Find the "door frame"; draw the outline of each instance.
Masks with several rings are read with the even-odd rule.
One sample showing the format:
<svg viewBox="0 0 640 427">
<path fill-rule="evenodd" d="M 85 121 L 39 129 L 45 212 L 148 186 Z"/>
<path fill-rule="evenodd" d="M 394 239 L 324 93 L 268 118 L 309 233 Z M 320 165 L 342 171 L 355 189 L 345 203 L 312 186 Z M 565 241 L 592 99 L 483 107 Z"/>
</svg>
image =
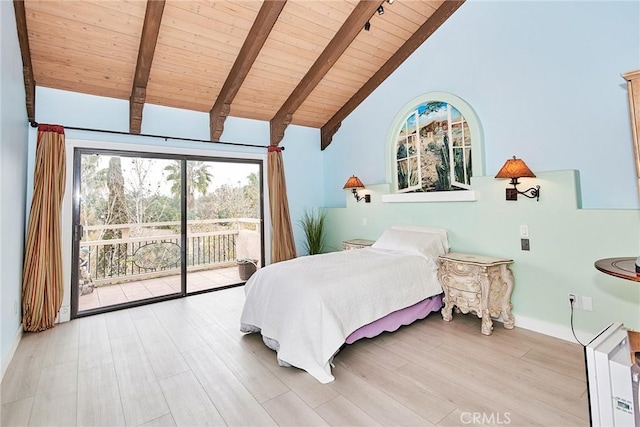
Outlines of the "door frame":
<svg viewBox="0 0 640 427">
<path fill-rule="evenodd" d="M 125 153 L 129 156 L 153 157 L 158 156 L 163 158 L 178 159 L 220 161 L 246 161 L 258 163 L 260 167 L 262 184 L 261 193 L 262 231 L 261 241 L 262 247 L 263 265 L 269 264 L 271 260 L 271 247 L 264 243 L 271 241 L 271 228 L 269 207 L 266 164 L 267 158 L 266 150 L 261 148 L 239 147 L 237 151 L 231 151 L 227 145 L 222 149 L 214 144 L 206 149 L 200 148 L 194 143 L 178 143 L 173 146 L 165 146 L 75 139 L 68 138 L 65 145 L 67 171 L 62 211 L 62 244 L 64 292 L 62 304 L 58 317 L 59 322 L 68 321 L 72 318 L 93 314 L 90 310 L 77 315 L 77 288 L 72 291 L 72 284 L 76 283 L 78 272 L 72 268 L 74 257 L 78 255 L 77 250 L 78 246 L 72 237 L 74 220 L 73 202 L 77 202 L 80 195 L 76 193 L 75 172 L 75 155 L 76 149 L 91 151 L 100 151 L 111 154 Z M 142 305 L 167 299 L 179 298 L 186 295 L 186 275 L 183 275 L 182 291 L 179 295 L 175 294 L 142 301 L 134 305 Z M 130 304 L 113 306 L 116 309 L 127 308 Z M 184 221 L 186 222 L 186 216 L 183 210 Z M 186 210 L 186 201 L 183 205 Z"/>
</svg>

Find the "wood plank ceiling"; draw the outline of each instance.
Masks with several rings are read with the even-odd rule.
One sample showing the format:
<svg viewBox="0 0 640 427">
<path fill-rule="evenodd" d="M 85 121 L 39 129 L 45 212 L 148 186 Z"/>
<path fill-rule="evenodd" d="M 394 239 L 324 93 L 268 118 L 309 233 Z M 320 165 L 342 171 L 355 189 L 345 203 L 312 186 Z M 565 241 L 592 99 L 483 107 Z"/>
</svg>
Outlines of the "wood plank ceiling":
<svg viewBox="0 0 640 427">
<path fill-rule="evenodd" d="M 144 104 L 148 103 L 210 113 L 210 140 L 219 141 L 226 117 L 230 116 L 270 121 L 272 146 L 280 142 L 289 123 L 321 129 L 321 147 L 326 148 L 343 120 L 454 12 L 464 0 L 245 0 L 14 0 L 18 33 L 22 56 L 29 120 L 35 121 L 35 85 L 130 100 L 130 133 L 140 133 Z M 363 30 L 368 21 L 371 28 Z"/>
</svg>

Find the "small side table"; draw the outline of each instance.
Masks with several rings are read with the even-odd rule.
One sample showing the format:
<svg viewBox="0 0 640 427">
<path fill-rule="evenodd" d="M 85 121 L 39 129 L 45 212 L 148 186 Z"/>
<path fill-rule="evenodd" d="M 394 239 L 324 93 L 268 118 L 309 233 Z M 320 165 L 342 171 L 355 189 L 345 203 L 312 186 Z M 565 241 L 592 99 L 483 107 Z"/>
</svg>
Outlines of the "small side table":
<svg viewBox="0 0 640 427">
<path fill-rule="evenodd" d="M 363 239 L 353 239 L 351 240 L 343 241 L 343 250 L 349 250 L 360 249 L 371 246 L 375 241 Z"/>
<path fill-rule="evenodd" d="M 604 273 L 617 277 L 637 282 L 640 282 L 640 273 L 637 272 L 635 267 L 636 257 L 624 257 L 622 258 L 611 258 L 601 259 L 595 262 L 595 268 Z"/>
<path fill-rule="evenodd" d="M 502 313 L 505 329 L 514 329 L 514 319 L 512 313 L 511 295 L 514 287 L 514 278 L 509 266 L 514 260 L 461 253 L 449 253 L 439 257 L 440 265 L 438 276 L 445 294 L 444 301 L 444 306 L 441 312 L 444 321 L 451 321 L 453 305 L 462 313 L 475 312 L 478 317 L 482 319 L 481 333 L 485 335 L 491 335 L 493 327 L 492 317 L 497 317 Z"/>
</svg>

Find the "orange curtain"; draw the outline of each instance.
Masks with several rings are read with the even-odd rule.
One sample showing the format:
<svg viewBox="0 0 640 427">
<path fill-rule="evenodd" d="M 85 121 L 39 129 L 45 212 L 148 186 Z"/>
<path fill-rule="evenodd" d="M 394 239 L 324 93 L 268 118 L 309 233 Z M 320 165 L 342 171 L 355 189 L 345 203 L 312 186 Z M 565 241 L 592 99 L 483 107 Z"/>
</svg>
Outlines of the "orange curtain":
<svg viewBox="0 0 640 427">
<path fill-rule="evenodd" d="M 63 126 L 39 125 L 38 130 L 34 179 L 34 191 L 28 225 L 23 273 L 23 286 L 22 301 L 24 330 L 33 332 L 45 330 L 54 326 L 55 320 L 62 303 L 63 294 L 60 216 L 65 182 L 65 139 Z"/>
<path fill-rule="evenodd" d="M 268 150 L 268 159 L 267 164 L 269 196 L 272 227 L 272 263 L 288 260 L 296 257 L 296 253 L 289 211 L 282 156 L 281 152 L 282 148 L 271 145 Z"/>
</svg>

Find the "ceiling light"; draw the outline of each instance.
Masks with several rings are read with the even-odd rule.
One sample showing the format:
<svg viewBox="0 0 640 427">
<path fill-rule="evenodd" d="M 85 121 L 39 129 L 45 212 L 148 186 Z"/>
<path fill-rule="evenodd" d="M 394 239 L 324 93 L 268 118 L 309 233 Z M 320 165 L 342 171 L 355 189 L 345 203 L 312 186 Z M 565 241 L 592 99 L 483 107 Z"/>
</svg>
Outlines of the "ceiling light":
<svg viewBox="0 0 640 427">
<path fill-rule="evenodd" d="M 367 21 L 364 26 L 364 30 L 367 31 L 369 31 L 371 26 L 370 22 L 368 21 Z"/>
<path fill-rule="evenodd" d="M 377 10 L 377 12 L 380 16 L 381 15 L 384 13 L 384 9 L 382 5 L 380 5 Z"/>
<path fill-rule="evenodd" d="M 387 0 L 388 4 L 392 4 L 394 0 Z"/>
</svg>

